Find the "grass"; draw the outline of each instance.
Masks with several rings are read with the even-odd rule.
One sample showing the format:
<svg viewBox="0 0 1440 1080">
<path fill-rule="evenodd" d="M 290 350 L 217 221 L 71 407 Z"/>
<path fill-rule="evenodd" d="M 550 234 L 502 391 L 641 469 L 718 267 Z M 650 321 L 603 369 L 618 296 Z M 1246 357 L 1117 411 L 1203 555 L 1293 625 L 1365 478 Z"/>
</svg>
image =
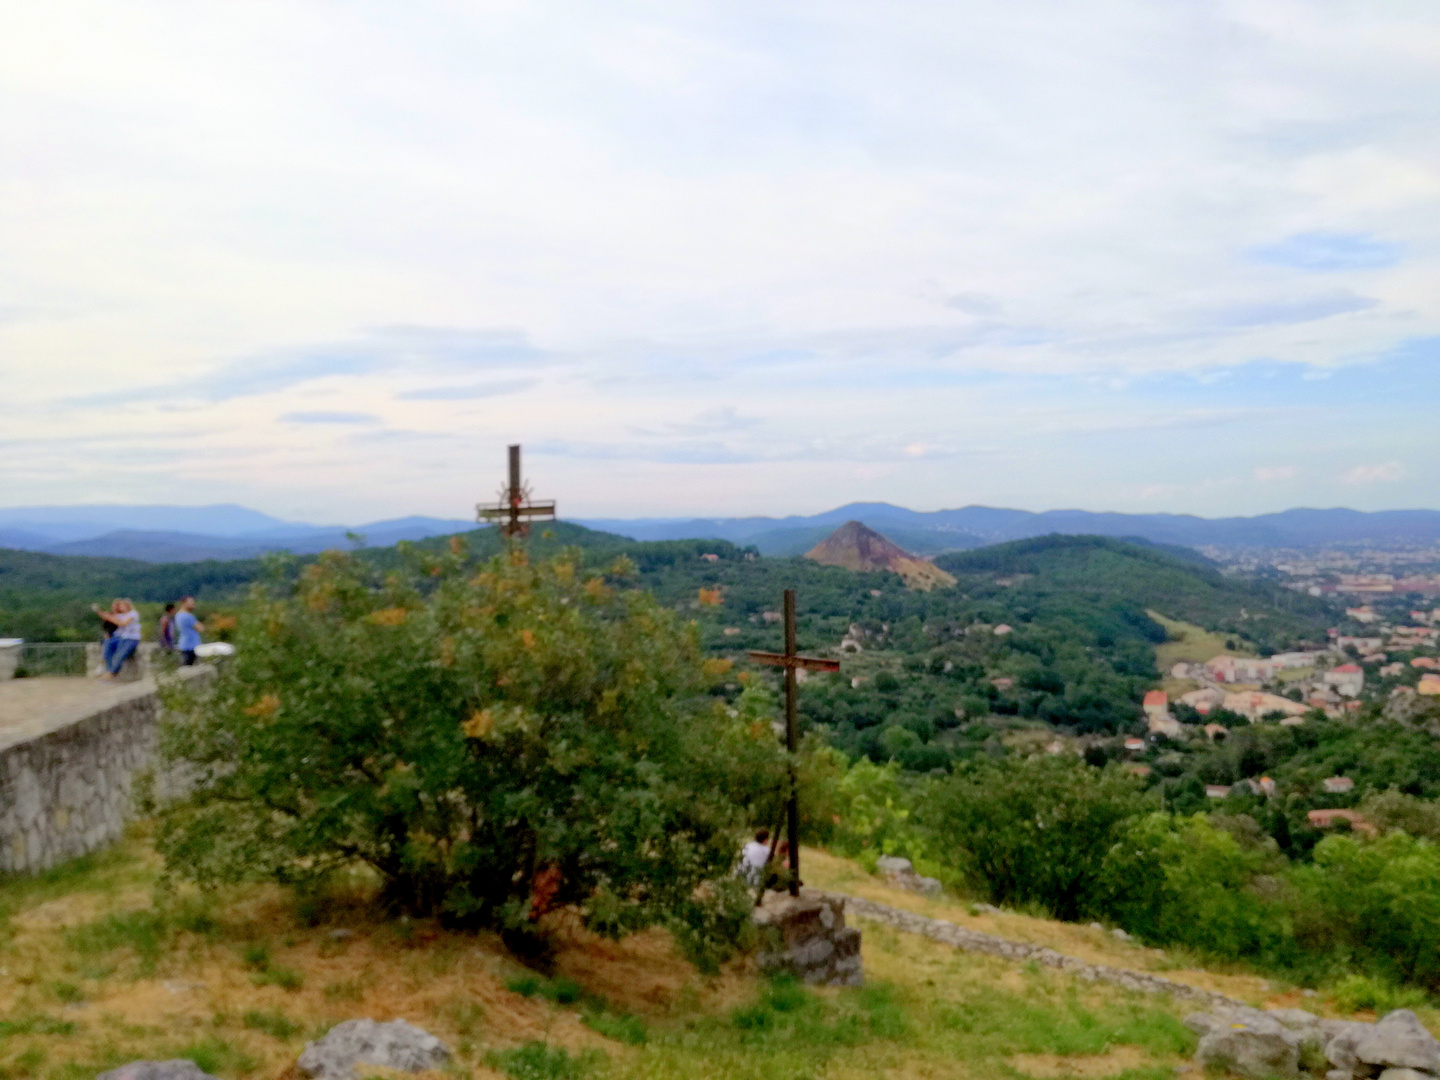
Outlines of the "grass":
<svg viewBox="0 0 1440 1080">
<path fill-rule="evenodd" d="M 1229 641 L 1234 639 L 1182 621 L 1171 619 L 1151 609 L 1147 614 L 1167 630 L 1168 640 L 1156 646 L 1156 666 L 1161 673 L 1167 673 L 1172 666 L 1179 662 L 1200 663 L 1222 654 L 1240 657 L 1252 657 L 1253 653 L 1229 647 Z"/>
<path fill-rule="evenodd" d="M 976 1080 L 1163 1080 L 1190 1053 L 1194 1038 L 1178 1021 L 1187 1006 L 1075 980 L 1059 971 L 960 952 L 924 938 L 862 923 L 867 985 L 838 991 L 757 979 L 740 963 L 705 978 L 679 957 L 669 936 L 658 929 L 615 942 L 559 926 L 553 969 L 546 976 L 521 968 L 492 936 L 457 933 L 419 919 L 400 926 L 355 905 L 342 909 L 348 935 L 333 937 L 336 907 L 298 911 L 293 897 L 272 886 L 234 889 L 202 903 L 191 894 L 156 893 L 158 870 L 141 837 L 117 857 L 92 860 L 46 880 L 0 884 L 0 904 L 11 930 L 0 960 L 0 1080 L 85 1080 L 128 1060 L 186 1057 L 222 1080 L 266 1080 L 292 1074 L 301 1043 L 345 1019 L 402 1017 L 437 1035 L 453 1050 L 455 1077 L 503 1075 L 520 1080 L 821 1080 L 962 1076 Z M 1100 933 L 1019 914 L 971 916 L 957 903 L 895 892 L 846 860 L 807 851 L 807 879 L 1104 962 L 1144 967 L 1151 953 Z M 1261 1002 L 1242 979 L 1187 973 L 1225 992 Z M 1355 985 L 1350 996 L 1368 1001 L 1381 991 Z M 89 975 L 102 960 L 109 974 Z"/>
</svg>

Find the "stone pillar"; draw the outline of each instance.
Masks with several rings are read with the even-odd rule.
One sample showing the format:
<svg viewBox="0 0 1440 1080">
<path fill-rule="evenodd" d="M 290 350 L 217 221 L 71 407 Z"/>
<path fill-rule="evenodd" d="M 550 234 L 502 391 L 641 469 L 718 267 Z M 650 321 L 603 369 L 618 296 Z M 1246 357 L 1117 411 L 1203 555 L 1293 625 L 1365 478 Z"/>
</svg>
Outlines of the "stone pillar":
<svg viewBox="0 0 1440 1080">
<path fill-rule="evenodd" d="M 14 677 L 18 664 L 23 642 L 19 639 L 0 639 L 0 680 L 10 679 Z"/>
<path fill-rule="evenodd" d="M 799 898 L 780 892 L 768 892 L 761 906 L 754 911 L 753 920 L 759 932 L 760 943 L 756 959 L 761 972 L 790 974 L 807 983 L 827 985 L 859 985 L 863 982 L 860 930 L 846 926 L 844 915 L 845 898 L 802 887 Z"/>
</svg>

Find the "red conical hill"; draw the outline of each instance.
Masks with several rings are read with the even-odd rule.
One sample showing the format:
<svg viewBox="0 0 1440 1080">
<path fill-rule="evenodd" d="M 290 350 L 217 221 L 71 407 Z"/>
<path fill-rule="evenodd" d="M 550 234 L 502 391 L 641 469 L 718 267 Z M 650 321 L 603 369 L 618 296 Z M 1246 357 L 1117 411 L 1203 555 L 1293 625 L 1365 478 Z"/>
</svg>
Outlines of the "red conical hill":
<svg viewBox="0 0 1440 1080">
<path fill-rule="evenodd" d="M 955 584 L 955 578 L 927 561 L 910 554 L 879 533 L 858 521 L 849 521 L 838 528 L 828 537 L 809 551 L 805 557 L 820 564 L 835 566 L 857 571 L 889 570 L 899 574 L 910 588 L 926 590 L 935 587 Z"/>
</svg>

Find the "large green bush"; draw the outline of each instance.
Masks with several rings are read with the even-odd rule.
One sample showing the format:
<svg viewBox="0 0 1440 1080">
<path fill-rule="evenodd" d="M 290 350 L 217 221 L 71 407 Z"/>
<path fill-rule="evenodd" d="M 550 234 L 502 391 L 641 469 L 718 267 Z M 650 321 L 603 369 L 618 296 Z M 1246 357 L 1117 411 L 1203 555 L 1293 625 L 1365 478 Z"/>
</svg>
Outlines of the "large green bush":
<svg viewBox="0 0 1440 1080">
<path fill-rule="evenodd" d="M 747 724 L 697 691 L 720 673 L 703 663 L 691 632 L 642 592 L 615 587 L 621 564 L 607 575 L 583 569 L 578 552 L 532 566 L 520 552 L 476 565 L 459 546 L 374 583 L 360 560 L 333 552 L 307 568 L 295 586 L 256 590 L 239 620 L 236 654 L 209 694 L 174 702 L 182 716 L 166 728 L 163 751 L 171 762 L 187 762 L 199 780 L 193 794 L 163 809 L 158 844 L 172 873 L 204 883 L 261 878 L 304 884 L 342 866 L 369 866 L 393 908 L 479 925 L 518 928 L 544 907 L 578 903 L 591 927 L 614 935 L 662 920 L 693 928 L 737 926 L 721 909 L 735 899 L 731 874 L 745 801 L 783 772 L 783 759 L 768 725 Z"/>
<path fill-rule="evenodd" d="M 932 782 L 918 802 L 919 815 L 932 837 L 936 856 L 963 870 L 998 902 L 1037 903 L 1063 919 L 1074 919 L 1095 910 L 1102 865 L 1123 824 L 1142 811 L 1146 803 L 1136 780 L 1115 766 L 1100 773 L 1073 757 L 1044 755 L 975 764 L 949 778 Z"/>
</svg>

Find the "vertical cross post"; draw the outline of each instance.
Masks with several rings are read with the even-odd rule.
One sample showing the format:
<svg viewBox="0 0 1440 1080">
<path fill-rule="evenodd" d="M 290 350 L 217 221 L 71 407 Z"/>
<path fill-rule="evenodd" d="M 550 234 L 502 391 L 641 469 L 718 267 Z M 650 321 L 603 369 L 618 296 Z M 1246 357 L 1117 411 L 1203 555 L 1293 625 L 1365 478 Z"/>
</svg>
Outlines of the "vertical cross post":
<svg viewBox="0 0 1440 1080">
<path fill-rule="evenodd" d="M 784 668 L 785 688 L 785 724 L 786 748 L 789 759 L 789 796 L 787 806 L 787 834 L 791 863 L 789 889 L 791 896 L 798 896 L 800 881 L 798 782 L 795 761 L 797 750 L 796 667 L 788 665 Z M 784 589 L 783 604 L 785 651 L 786 657 L 797 657 L 796 632 L 795 589 Z"/>
<path fill-rule="evenodd" d="M 500 488 L 498 502 L 477 505 L 477 521 L 494 521 L 500 533 L 510 540 L 528 536 L 531 520 L 554 520 L 556 504 L 552 501 L 540 502 L 533 501 L 523 481 L 521 470 L 521 445 L 516 444 L 508 446 L 508 482 Z"/>
<path fill-rule="evenodd" d="M 784 653 L 749 651 L 750 659 L 756 663 L 784 668 L 785 692 L 785 740 L 788 763 L 788 794 L 786 808 L 787 839 L 791 861 L 789 888 L 791 895 L 798 896 L 800 881 L 798 782 L 796 759 L 798 748 L 797 700 L 797 670 L 801 668 L 818 671 L 839 672 L 839 661 L 798 655 L 796 636 L 796 596 L 794 588 L 783 590 Z"/>
<path fill-rule="evenodd" d="M 519 510 L 524 497 L 521 475 L 521 447 L 518 443 L 508 446 L 508 460 L 509 482 L 507 496 L 509 507 L 509 522 L 510 536 L 520 532 L 520 519 Z"/>
</svg>

